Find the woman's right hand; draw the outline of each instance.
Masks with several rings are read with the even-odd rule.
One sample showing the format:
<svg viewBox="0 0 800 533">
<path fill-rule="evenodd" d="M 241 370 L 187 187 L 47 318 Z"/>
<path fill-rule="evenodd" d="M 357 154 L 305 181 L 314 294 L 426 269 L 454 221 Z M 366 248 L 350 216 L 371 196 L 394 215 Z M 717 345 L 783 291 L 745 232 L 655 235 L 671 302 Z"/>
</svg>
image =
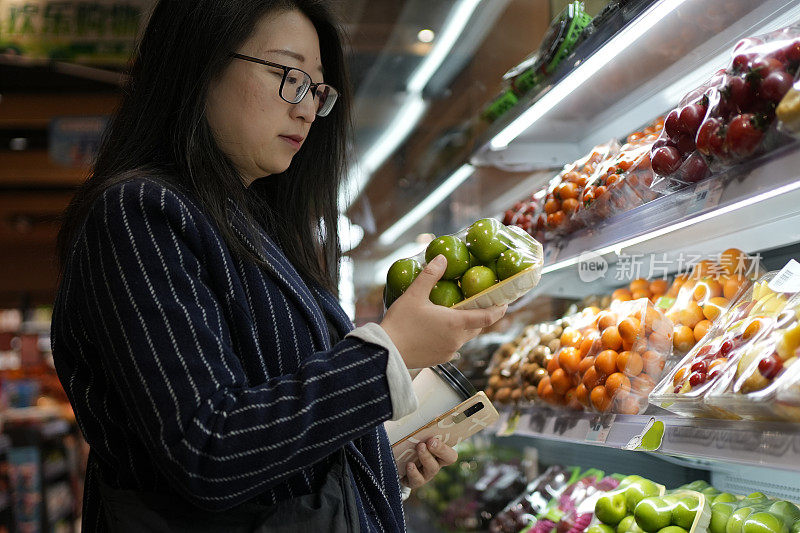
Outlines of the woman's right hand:
<svg viewBox="0 0 800 533">
<path fill-rule="evenodd" d="M 495 306 L 486 309 L 464 310 L 457 310 L 434 304 L 429 299 L 430 291 L 446 270 L 447 262 L 444 256 L 440 255 L 429 262 L 412 284 L 390 307 L 380 325 L 387 333 L 394 343 L 409 369 L 424 368 L 449 361 L 463 344 L 475 337 L 485 328 L 497 322 L 505 313 L 507 306 Z"/>
</svg>

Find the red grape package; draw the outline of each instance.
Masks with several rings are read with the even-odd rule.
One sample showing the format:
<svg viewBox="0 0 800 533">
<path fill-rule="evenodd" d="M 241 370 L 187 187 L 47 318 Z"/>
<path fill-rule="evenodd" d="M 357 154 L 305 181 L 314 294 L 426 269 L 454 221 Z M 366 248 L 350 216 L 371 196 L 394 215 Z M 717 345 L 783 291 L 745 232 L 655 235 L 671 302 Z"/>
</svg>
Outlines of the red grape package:
<svg viewBox="0 0 800 533">
<path fill-rule="evenodd" d="M 654 144 L 651 156 L 653 170 L 658 175 L 669 179 L 669 185 L 680 185 L 700 181 L 712 173 L 716 173 L 775 149 L 791 139 L 776 127 L 776 109 L 792 86 L 800 64 L 800 25 L 793 25 L 771 33 L 741 40 L 734 48 L 727 68 L 717 73 L 705 84 L 685 97 L 679 106 L 666 116 L 663 136 Z"/>
</svg>

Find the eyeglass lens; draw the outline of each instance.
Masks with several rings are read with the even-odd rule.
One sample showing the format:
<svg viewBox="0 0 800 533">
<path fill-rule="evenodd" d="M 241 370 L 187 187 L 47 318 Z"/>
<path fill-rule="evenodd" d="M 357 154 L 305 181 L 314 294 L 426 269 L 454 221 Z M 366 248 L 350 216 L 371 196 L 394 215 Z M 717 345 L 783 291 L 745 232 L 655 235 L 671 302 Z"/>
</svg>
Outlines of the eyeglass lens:
<svg viewBox="0 0 800 533">
<path fill-rule="evenodd" d="M 311 78 L 305 73 L 297 69 L 289 69 L 286 74 L 283 85 L 281 96 L 290 103 L 299 103 L 303 98 L 307 92 L 311 84 Z M 313 96 L 316 106 L 316 114 L 320 116 L 324 116 L 328 114 L 333 106 L 338 95 L 335 90 L 330 86 L 322 84 L 318 86 Z"/>
</svg>

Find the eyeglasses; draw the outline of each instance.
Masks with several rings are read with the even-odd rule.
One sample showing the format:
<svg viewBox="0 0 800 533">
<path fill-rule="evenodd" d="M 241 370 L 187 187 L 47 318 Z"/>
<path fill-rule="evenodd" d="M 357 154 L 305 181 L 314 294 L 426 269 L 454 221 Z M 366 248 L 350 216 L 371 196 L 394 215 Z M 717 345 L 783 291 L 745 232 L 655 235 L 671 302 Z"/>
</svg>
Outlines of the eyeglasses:
<svg viewBox="0 0 800 533">
<path fill-rule="evenodd" d="M 331 86 L 323 83 L 313 83 L 309 74 L 299 69 L 232 52 L 231 57 L 276 68 L 283 71 L 279 92 L 280 97 L 285 101 L 291 104 L 299 104 L 310 90 L 315 103 L 317 116 L 324 117 L 329 114 L 338 97 L 338 91 Z"/>
</svg>

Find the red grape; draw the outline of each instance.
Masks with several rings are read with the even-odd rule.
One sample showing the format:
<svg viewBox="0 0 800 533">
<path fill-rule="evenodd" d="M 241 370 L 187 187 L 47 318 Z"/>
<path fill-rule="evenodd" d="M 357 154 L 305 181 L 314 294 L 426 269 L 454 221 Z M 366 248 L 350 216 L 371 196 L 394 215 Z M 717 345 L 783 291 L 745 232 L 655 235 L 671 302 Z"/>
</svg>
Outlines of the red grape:
<svg viewBox="0 0 800 533">
<path fill-rule="evenodd" d="M 784 48 L 785 57 L 787 61 L 792 62 L 800 62 L 800 40 L 795 40 Z"/>
<path fill-rule="evenodd" d="M 682 155 L 686 155 L 691 153 L 695 150 L 696 146 L 694 138 L 694 135 L 683 134 L 677 141 L 676 146 L 678 150 Z"/>
<path fill-rule="evenodd" d="M 691 104 L 686 106 L 680 111 L 679 118 L 679 126 L 682 131 L 693 136 L 696 134 L 705 116 L 706 110 L 701 104 Z"/>
<path fill-rule="evenodd" d="M 712 372 L 708 374 L 708 378 L 707 376 L 708 381 L 712 381 L 716 379 L 721 373 L 722 372 L 718 369 L 720 368 L 715 368 Z"/>
<path fill-rule="evenodd" d="M 773 379 L 782 370 L 783 366 L 782 360 L 774 354 L 773 354 L 761 360 L 758 365 L 758 369 L 763 376 L 768 379 Z"/>
<path fill-rule="evenodd" d="M 682 389 L 682 385 L 677 385 L 676 387 L 675 385 L 673 392 L 676 394 L 680 393 Z"/>
<path fill-rule="evenodd" d="M 756 98 L 756 94 L 753 85 L 740 76 L 732 76 L 723 92 L 724 100 L 740 111 L 746 111 L 751 109 L 755 102 Z"/>
<path fill-rule="evenodd" d="M 690 368 L 692 372 L 695 372 L 706 373 L 708 369 L 707 363 L 705 361 L 701 360 L 692 364 L 691 368 Z"/>
<path fill-rule="evenodd" d="M 705 383 L 707 377 L 705 373 L 694 372 L 689 376 L 689 380 L 690 384 L 693 388 Z"/>
<path fill-rule="evenodd" d="M 700 154 L 694 153 L 684 162 L 684 178 L 686 181 L 695 183 L 701 181 L 709 175 L 710 171 L 704 159 Z"/>
<path fill-rule="evenodd" d="M 723 354 L 723 357 L 727 357 L 734 348 L 734 344 L 732 340 L 728 340 L 724 341 L 720 347 L 719 352 L 719 353 Z"/>
<path fill-rule="evenodd" d="M 779 103 L 791 87 L 793 83 L 793 77 L 784 71 L 774 71 L 765 77 L 761 84 L 760 93 L 763 97 L 772 102 Z"/>
<path fill-rule="evenodd" d="M 697 352 L 697 356 L 703 356 L 708 354 L 711 350 L 711 346 L 709 345 L 705 345 Z"/>
<path fill-rule="evenodd" d="M 698 151 L 704 155 L 709 156 L 713 154 L 720 155 L 724 152 L 724 130 L 721 121 L 716 118 L 709 118 L 704 121 L 699 130 L 697 135 L 696 144 Z"/>
<path fill-rule="evenodd" d="M 780 61 L 774 58 L 768 57 L 761 57 L 751 62 L 750 67 L 750 73 L 759 76 L 762 80 L 771 73 L 777 71 L 784 71 L 784 64 Z"/>
<path fill-rule="evenodd" d="M 676 109 L 669 113 L 665 119 L 664 126 L 664 130 L 670 138 L 674 141 L 678 139 L 681 133 L 681 129 L 679 121 L 679 111 Z"/>
<path fill-rule="evenodd" d="M 726 138 L 726 144 L 731 153 L 735 156 L 740 157 L 747 157 L 753 154 L 757 148 L 763 137 L 764 131 L 756 125 L 756 117 L 752 114 L 743 114 L 734 118 L 728 126 Z"/>
<path fill-rule="evenodd" d="M 665 146 L 653 151 L 651 158 L 651 163 L 653 171 L 660 175 L 671 175 L 680 168 L 681 162 L 681 158 L 678 149 L 670 146 Z"/>
</svg>

